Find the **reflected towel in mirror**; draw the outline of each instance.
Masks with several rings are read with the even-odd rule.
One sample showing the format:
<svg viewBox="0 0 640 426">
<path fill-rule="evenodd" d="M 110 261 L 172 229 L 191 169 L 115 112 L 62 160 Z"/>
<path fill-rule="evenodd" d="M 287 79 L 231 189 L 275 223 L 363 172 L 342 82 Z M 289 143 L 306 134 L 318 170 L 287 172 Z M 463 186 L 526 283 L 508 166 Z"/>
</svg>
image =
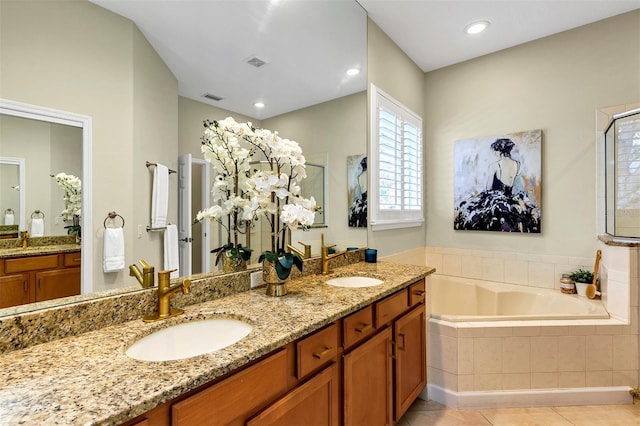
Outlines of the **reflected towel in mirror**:
<svg viewBox="0 0 640 426">
<path fill-rule="evenodd" d="M 153 228 L 164 228 L 167 224 L 167 218 L 169 195 L 169 170 L 167 166 L 161 164 L 157 164 L 154 170 L 152 197 L 151 226 Z"/>
<path fill-rule="evenodd" d="M 104 234 L 103 265 L 103 271 L 106 273 L 115 272 L 123 270 L 125 266 L 125 258 L 124 237 L 123 228 L 119 227 L 120 228 L 106 228 Z"/>
<path fill-rule="evenodd" d="M 44 235 L 44 219 L 42 218 L 33 218 L 31 221 L 31 225 L 30 236 L 33 237 L 43 237 Z"/>
<path fill-rule="evenodd" d="M 12 213 L 5 213 L 4 218 L 4 225 L 14 225 L 14 219 L 15 221 L 14 214 Z"/>
<path fill-rule="evenodd" d="M 173 224 L 168 224 L 164 233 L 164 270 L 177 270 L 171 273 L 170 278 L 176 278 L 180 276 L 179 271 L 179 262 L 178 239 L 178 233 L 177 226 Z"/>
</svg>

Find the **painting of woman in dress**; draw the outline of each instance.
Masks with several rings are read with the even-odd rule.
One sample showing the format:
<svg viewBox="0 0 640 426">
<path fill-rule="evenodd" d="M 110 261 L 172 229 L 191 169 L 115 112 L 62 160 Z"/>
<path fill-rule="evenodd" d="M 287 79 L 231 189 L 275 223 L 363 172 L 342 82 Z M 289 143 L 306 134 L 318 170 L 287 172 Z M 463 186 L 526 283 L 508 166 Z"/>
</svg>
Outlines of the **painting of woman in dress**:
<svg viewBox="0 0 640 426">
<path fill-rule="evenodd" d="M 541 146 L 542 130 L 535 130 L 502 136 L 456 141 L 454 151 L 455 164 L 454 181 L 454 230 L 479 230 L 506 232 L 541 233 L 541 203 Z"/>
<path fill-rule="evenodd" d="M 367 227 L 367 159 L 366 155 L 347 156 L 348 186 L 348 202 L 349 206 L 348 227 Z"/>
</svg>

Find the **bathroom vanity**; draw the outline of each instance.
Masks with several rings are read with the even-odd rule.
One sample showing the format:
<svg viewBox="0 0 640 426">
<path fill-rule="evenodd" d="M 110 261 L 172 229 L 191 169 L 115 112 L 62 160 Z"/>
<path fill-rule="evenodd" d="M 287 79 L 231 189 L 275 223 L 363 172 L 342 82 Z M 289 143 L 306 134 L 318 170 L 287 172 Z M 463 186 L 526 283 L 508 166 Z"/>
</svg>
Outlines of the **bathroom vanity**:
<svg viewBox="0 0 640 426">
<path fill-rule="evenodd" d="M 60 424 L 148 425 L 161 424 L 210 424 L 212 418 L 231 424 L 290 424 L 293 417 L 297 422 L 331 424 L 391 424 L 399 418 L 422 390 L 426 381 L 425 338 L 425 277 L 433 272 L 432 268 L 381 262 L 374 264 L 360 262 L 337 268 L 330 275 L 308 275 L 289 281 L 289 295 L 279 298 L 267 296 L 263 287 L 184 307 L 185 315 L 154 323 L 145 323 L 140 319 L 6 353 L 0 357 L 4 365 L 12 365 L 11 371 L 0 371 L 0 415 L 9 423 L 35 424 L 53 419 Z M 159 362 L 139 361 L 124 354 L 128 347 L 148 335 L 176 324 L 213 318 L 233 318 L 248 323 L 254 328 L 245 338 L 218 351 L 188 358 Z M 355 275 L 380 278 L 382 284 L 364 288 L 340 288 L 325 284 L 329 278 Z"/>
<path fill-rule="evenodd" d="M 0 250 L 0 308 L 15 306 L 28 303 L 39 302 L 68 296 L 79 295 L 81 290 L 81 253 L 78 245 L 68 245 L 5 249 Z"/>
</svg>

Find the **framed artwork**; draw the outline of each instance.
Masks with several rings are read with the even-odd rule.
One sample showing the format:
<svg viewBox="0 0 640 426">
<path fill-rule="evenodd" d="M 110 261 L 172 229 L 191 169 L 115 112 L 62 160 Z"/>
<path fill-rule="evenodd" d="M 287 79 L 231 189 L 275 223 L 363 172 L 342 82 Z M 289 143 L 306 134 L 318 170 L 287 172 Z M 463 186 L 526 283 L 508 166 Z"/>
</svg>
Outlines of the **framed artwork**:
<svg viewBox="0 0 640 426">
<path fill-rule="evenodd" d="M 454 230 L 466 230 L 533 233 L 541 233 L 541 155 L 542 129 L 473 139 L 458 140 L 454 144 Z"/>
<path fill-rule="evenodd" d="M 348 196 L 348 227 L 367 227 L 367 157 L 365 153 L 361 155 L 353 155 L 347 157 L 347 174 Z"/>
</svg>

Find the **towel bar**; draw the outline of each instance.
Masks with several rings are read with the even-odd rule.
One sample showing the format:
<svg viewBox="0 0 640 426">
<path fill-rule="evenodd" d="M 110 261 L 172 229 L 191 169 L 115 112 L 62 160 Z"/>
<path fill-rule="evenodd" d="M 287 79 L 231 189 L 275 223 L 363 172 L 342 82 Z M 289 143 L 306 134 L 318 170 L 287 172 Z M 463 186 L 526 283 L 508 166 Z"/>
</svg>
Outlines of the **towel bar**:
<svg viewBox="0 0 640 426">
<path fill-rule="evenodd" d="M 157 163 L 152 163 L 148 161 L 146 161 L 146 167 L 157 166 Z M 176 173 L 177 173 L 177 172 L 171 169 L 169 169 L 169 174 Z"/>
<path fill-rule="evenodd" d="M 107 221 L 110 219 L 115 222 L 115 218 L 118 217 L 122 220 L 122 226 L 120 227 L 124 228 L 125 224 L 125 221 L 123 217 L 115 212 L 116 211 L 111 211 L 113 212 L 109 212 L 107 217 L 105 219 L 103 224 L 105 229 L 107 228 Z"/>
<path fill-rule="evenodd" d="M 147 225 L 146 228 L 146 230 L 147 232 L 160 231 L 166 230 L 167 227 L 159 227 L 155 228 L 150 226 L 151 225 Z"/>
</svg>

